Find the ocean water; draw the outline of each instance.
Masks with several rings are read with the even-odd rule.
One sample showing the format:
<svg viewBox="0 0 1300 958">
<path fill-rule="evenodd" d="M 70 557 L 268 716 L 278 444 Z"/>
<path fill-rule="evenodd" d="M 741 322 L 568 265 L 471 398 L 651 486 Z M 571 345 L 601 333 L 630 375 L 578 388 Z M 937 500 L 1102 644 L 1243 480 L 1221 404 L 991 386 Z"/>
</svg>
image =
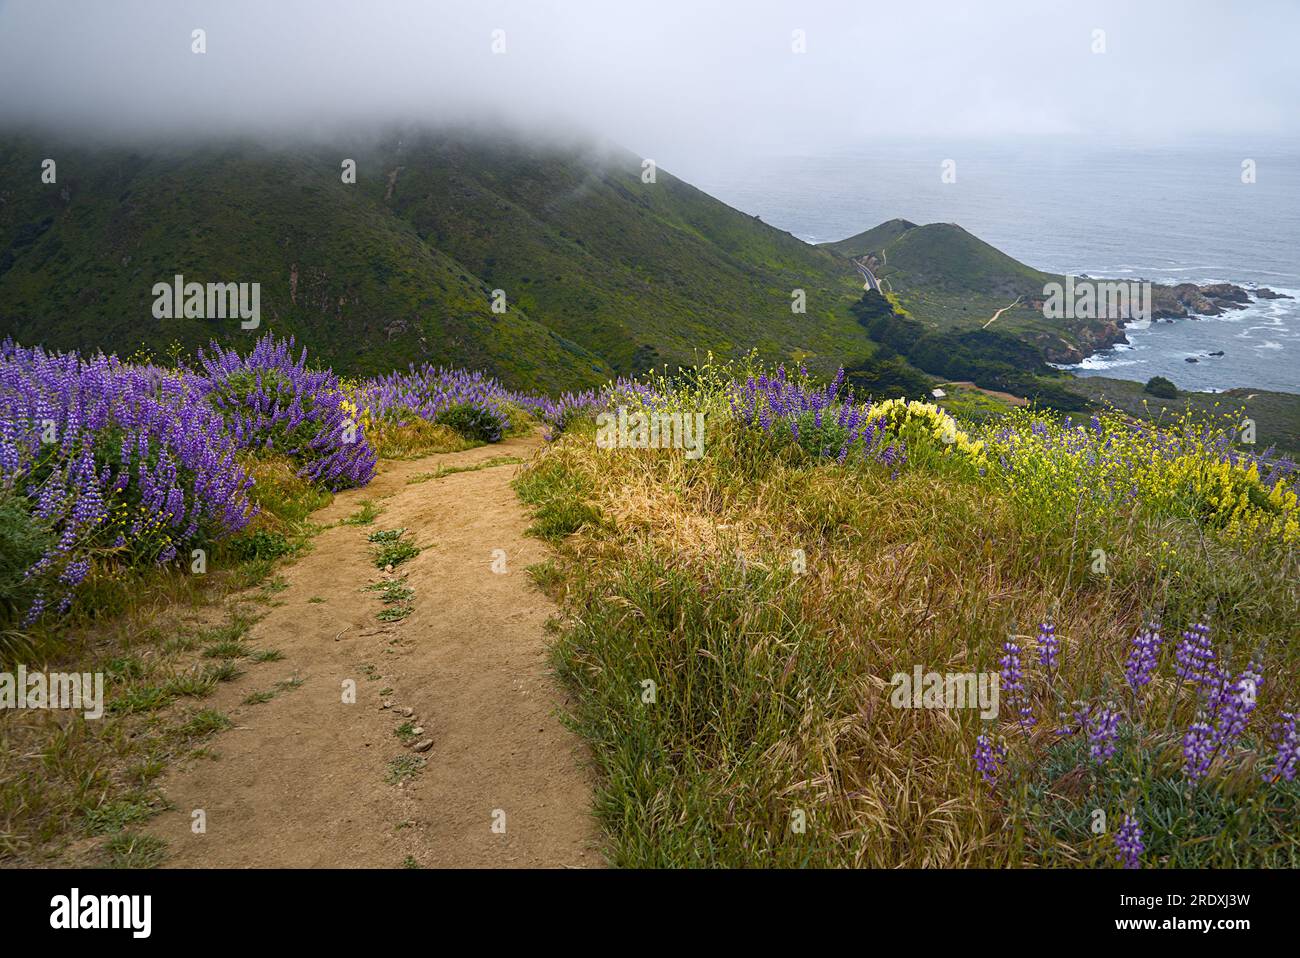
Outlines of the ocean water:
<svg viewBox="0 0 1300 958">
<path fill-rule="evenodd" d="M 939 142 L 878 144 L 832 154 L 730 157 L 676 172 L 723 201 L 810 242 L 838 240 L 898 216 L 917 223 L 954 222 L 1021 261 L 1050 272 L 1158 282 L 1232 282 L 1246 287 L 1263 286 L 1297 298 L 1264 302 L 1217 317 L 1128 326 L 1130 345 L 1099 353 L 1073 369 L 1079 375 L 1102 375 L 1142 381 L 1162 374 L 1184 389 L 1217 390 L 1240 386 L 1300 392 L 1300 141 L 1145 147 L 1052 142 L 995 146 Z M 956 182 L 942 183 L 941 163 L 955 161 Z M 1242 183 L 1242 163 L 1254 160 L 1255 183 Z"/>
</svg>

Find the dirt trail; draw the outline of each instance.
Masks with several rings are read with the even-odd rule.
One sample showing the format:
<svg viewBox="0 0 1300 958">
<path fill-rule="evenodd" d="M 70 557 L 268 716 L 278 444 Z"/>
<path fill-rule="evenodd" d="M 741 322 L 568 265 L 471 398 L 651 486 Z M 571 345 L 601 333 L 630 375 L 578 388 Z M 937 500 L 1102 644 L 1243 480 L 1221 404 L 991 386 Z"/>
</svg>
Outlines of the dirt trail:
<svg viewBox="0 0 1300 958">
<path fill-rule="evenodd" d="M 411 861 L 423 867 L 596 866 L 603 865 L 582 745 L 555 717 L 565 698 L 547 672 L 543 624 L 555 608 L 531 583 L 524 568 L 546 557 L 543 545 L 522 535 L 528 521 L 508 482 L 519 467 L 507 464 L 407 485 L 406 478 L 444 466 L 466 466 L 505 454 L 527 458 L 539 443 L 532 437 L 411 462 L 385 464 L 368 488 L 343 493 L 314 519 L 328 524 L 353 514 L 363 499 L 376 499 L 384 512 L 369 526 L 339 525 L 316 536 L 313 550 L 285 569 L 282 602 L 250 632 L 249 645 L 283 651 L 283 661 L 240 664 L 249 674 L 224 686 L 205 706 L 225 711 L 236 725 L 209 742 L 219 759 L 197 759 L 169 773 L 161 788 L 174 807 L 157 818 L 150 830 L 169 842 L 168 866 L 396 867 Z M 404 527 L 423 552 L 397 568 L 413 591 L 414 613 L 392 624 L 376 619 L 384 604 L 364 586 L 383 577 L 369 557 L 368 531 Z M 406 720 L 421 728 L 433 747 L 419 754 L 401 743 L 394 730 Z M 304 682 L 262 704 L 242 705 L 243 697 L 295 676 Z M 398 784 L 386 780 L 392 759 L 426 759 L 416 776 Z M 206 834 L 194 834 L 191 825 L 196 808 L 206 814 Z M 343 704 L 343 682 L 356 681 L 356 704 Z M 496 549 L 505 550 L 505 574 L 492 571 Z"/>
</svg>

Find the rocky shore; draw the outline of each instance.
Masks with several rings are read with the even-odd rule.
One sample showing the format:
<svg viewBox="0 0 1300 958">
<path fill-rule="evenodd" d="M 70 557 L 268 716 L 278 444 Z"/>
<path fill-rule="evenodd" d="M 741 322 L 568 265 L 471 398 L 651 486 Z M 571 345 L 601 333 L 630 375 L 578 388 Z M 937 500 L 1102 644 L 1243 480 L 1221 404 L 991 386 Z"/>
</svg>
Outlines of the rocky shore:
<svg viewBox="0 0 1300 958">
<path fill-rule="evenodd" d="M 1293 298 L 1266 288 L 1258 288 L 1253 291 L 1230 283 L 1221 283 L 1199 286 L 1189 283 L 1172 286 L 1152 285 L 1152 319 L 1156 320 L 1220 315 L 1228 311 L 1244 309 L 1252 302 L 1252 298 L 1267 300 Z"/>
</svg>

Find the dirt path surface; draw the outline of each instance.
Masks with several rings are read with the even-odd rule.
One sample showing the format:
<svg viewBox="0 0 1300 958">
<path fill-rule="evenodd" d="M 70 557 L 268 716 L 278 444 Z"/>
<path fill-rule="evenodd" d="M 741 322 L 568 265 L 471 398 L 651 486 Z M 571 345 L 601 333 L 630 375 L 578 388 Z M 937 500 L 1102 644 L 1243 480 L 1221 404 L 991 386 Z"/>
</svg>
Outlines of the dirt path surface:
<svg viewBox="0 0 1300 958">
<path fill-rule="evenodd" d="M 555 717 L 565 697 L 546 670 L 544 624 L 555 608 L 531 583 L 524 568 L 545 558 L 544 545 L 523 535 L 528 520 L 509 483 L 518 466 L 499 465 L 408 485 L 407 478 L 443 467 L 468 466 L 505 454 L 527 458 L 540 443 L 531 437 L 410 462 L 386 463 L 370 486 L 341 494 L 313 519 L 330 524 L 355 513 L 363 499 L 375 499 L 383 511 L 370 525 L 337 525 L 315 537 L 313 550 L 282 570 L 288 586 L 247 638 L 250 647 L 281 650 L 285 659 L 267 663 L 240 662 L 249 674 L 226 685 L 205 705 L 227 713 L 235 726 L 210 740 L 217 759 L 198 759 L 168 773 L 161 789 L 175 807 L 159 816 L 149 830 L 169 842 L 169 867 L 426 867 L 597 866 L 604 864 L 591 808 L 591 785 L 581 744 Z M 402 527 L 423 552 L 394 570 L 414 592 L 410 616 L 387 624 L 376 617 L 385 606 L 366 586 L 386 577 L 370 558 L 369 531 Z M 242 704 L 245 697 L 295 677 L 303 681 L 260 704 Z M 427 751 L 417 752 L 395 734 L 405 722 L 422 730 L 413 741 L 433 740 Z M 394 771 L 424 761 L 414 776 L 394 782 Z M 206 833 L 194 833 L 195 809 L 204 811 Z M 355 682 L 355 705 L 343 701 L 348 680 Z M 497 549 L 504 550 L 505 572 L 493 572 Z"/>
</svg>

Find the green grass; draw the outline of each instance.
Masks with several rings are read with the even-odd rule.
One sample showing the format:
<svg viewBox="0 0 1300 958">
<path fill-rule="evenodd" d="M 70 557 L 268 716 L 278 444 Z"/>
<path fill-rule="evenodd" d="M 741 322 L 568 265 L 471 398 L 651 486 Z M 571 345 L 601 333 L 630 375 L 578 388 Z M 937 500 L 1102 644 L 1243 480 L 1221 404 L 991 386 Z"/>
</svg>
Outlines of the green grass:
<svg viewBox="0 0 1300 958">
<path fill-rule="evenodd" d="M 1300 619 L 1295 550 L 1273 541 L 1235 539 L 1179 497 L 1086 502 L 1080 490 L 1105 491 L 1100 478 L 1026 469 L 1007 480 L 969 468 L 919 431 L 909 442 L 909 464 L 894 478 L 885 467 L 818 463 L 794 444 L 710 418 L 708 455 L 689 465 L 678 453 L 598 452 L 580 427 L 546 450 L 514 483 L 535 517 L 534 533 L 555 542 L 559 554 L 533 576 L 564 607 L 551 657 L 574 701 L 567 721 L 590 743 L 600 778 L 596 804 L 615 865 L 642 867 L 871 866 L 939 867 L 1114 866 L 1113 841 L 1079 829 L 1081 818 L 1100 802 L 1117 828 L 1139 767 L 1137 804 L 1154 842 L 1146 865 L 1294 864 L 1300 840 L 1282 824 L 1295 818 L 1293 789 L 1264 786 L 1250 768 L 1226 767 L 1194 798 L 1156 733 L 1143 738 L 1147 759 L 1119 755 L 1105 777 L 1090 775 L 1075 739 L 1059 750 L 1017 742 L 1005 719 L 999 730 L 1013 746 L 1014 772 L 993 797 L 975 774 L 972 752 L 982 724 L 974 710 L 916 711 L 890 707 L 890 676 L 897 671 L 997 671 L 1008 629 L 1031 634 L 1054 609 L 1064 662 L 1055 684 L 1064 701 L 1096 699 L 1122 679 L 1122 663 L 1142 617 L 1163 606 L 1169 642 L 1208 602 L 1218 603 L 1214 635 L 1234 670 L 1255 647 L 1268 649 L 1268 679 L 1253 721 L 1254 755 L 1268 752 L 1263 733 L 1299 693 L 1300 650 L 1287 623 Z M 1189 722 L 1195 701 L 1168 679 L 1169 660 L 1150 700 Z M 1087 559 L 1098 542 L 1112 555 L 1106 575 L 1093 575 Z M 1072 798 L 1052 798 L 1057 782 L 1081 776 L 1086 789 Z M 1053 716 L 1051 696 L 1039 702 L 1044 728 Z M 807 559 L 801 573 L 790 559 L 797 548 Z"/>
<path fill-rule="evenodd" d="M 159 810 L 160 800 L 156 794 L 137 793 L 120 799 L 110 801 L 85 811 L 85 828 L 91 834 L 116 833 L 130 826 L 145 822 Z"/>
<path fill-rule="evenodd" d="M 524 462 L 521 458 L 509 455 L 499 455 L 475 464 L 463 466 L 443 466 L 431 472 L 421 473 L 407 478 L 406 485 L 417 484 L 459 473 L 476 471 L 508 464 L 518 464 Z"/>
<path fill-rule="evenodd" d="M 368 537 L 368 541 L 372 543 L 371 556 L 375 566 L 381 569 L 395 567 L 419 554 L 421 550 L 411 542 L 401 539 L 407 530 L 400 528 L 373 532 Z"/>
<path fill-rule="evenodd" d="M 382 508 L 372 499 L 363 499 L 358 510 L 346 519 L 342 520 L 344 524 L 355 525 L 369 525 L 382 513 Z"/>
<path fill-rule="evenodd" d="M 215 710 L 205 709 L 195 713 L 178 729 L 181 734 L 188 737 L 201 737 L 229 728 L 233 724 L 227 716 Z"/>
<path fill-rule="evenodd" d="M 164 840 L 151 835 L 126 832 L 117 833 L 104 844 L 104 851 L 107 867 L 117 869 L 146 869 L 159 867 L 166 859 L 166 844 Z"/>
<path fill-rule="evenodd" d="M 412 756 L 399 756 L 388 763 L 384 781 L 389 784 L 399 784 L 414 779 L 428 765 L 425 759 Z"/>
<path fill-rule="evenodd" d="M 410 589 L 403 581 L 396 580 L 386 580 L 368 585 L 365 590 L 379 593 L 381 601 L 387 604 L 393 604 L 403 602 L 414 595 L 414 590 Z"/>
</svg>

